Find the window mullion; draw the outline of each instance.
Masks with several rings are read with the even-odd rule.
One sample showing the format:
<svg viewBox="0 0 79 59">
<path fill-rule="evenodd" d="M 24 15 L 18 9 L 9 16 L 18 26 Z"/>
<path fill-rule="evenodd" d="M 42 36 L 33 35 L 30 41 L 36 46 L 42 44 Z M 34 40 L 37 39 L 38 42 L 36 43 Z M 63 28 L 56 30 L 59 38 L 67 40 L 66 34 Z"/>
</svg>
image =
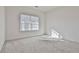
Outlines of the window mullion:
<svg viewBox="0 0 79 59">
<path fill-rule="evenodd" d="M 30 15 L 30 20 L 31 30 L 32 32 L 32 19 Z"/>
</svg>

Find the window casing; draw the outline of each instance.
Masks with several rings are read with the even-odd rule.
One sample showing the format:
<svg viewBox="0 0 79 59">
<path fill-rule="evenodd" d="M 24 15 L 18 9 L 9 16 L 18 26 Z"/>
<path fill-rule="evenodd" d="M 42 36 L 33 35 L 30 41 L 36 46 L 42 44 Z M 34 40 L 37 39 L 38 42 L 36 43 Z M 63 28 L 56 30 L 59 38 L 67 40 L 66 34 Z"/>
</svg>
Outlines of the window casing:
<svg viewBox="0 0 79 59">
<path fill-rule="evenodd" d="M 22 14 L 20 16 L 20 31 L 38 31 L 39 29 L 39 17 L 37 16 L 35 16 Z"/>
</svg>

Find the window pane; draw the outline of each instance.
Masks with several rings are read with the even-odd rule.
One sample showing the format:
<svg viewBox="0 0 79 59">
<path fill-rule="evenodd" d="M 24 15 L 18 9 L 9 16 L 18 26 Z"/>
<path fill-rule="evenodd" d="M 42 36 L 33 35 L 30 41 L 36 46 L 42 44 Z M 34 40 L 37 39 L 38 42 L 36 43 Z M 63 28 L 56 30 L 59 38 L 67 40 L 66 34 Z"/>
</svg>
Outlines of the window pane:
<svg viewBox="0 0 79 59">
<path fill-rule="evenodd" d="M 29 21 L 30 17 L 29 15 L 21 15 L 21 23 L 26 23 L 30 22 L 30 19 Z"/>
<path fill-rule="evenodd" d="M 32 29 L 30 27 L 25 27 L 27 28 L 24 30 L 29 31 Z"/>
<path fill-rule="evenodd" d="M 25 24 L 25 27 L 29 27 L 27 28 L 31 27 L 31 24 Z"/>
<path fill-rule="evenodd" d="M 32 30 L 39 30 L 39 25 L 32 25 Z"/>
<path fill-rule="evenodd" d="M 31 16 L 31 21 L 34 22 L 39 22 L 39 17 L 33 16 Z"/>
<path fill-rule="evenodd" d="M 25 31 L 25 24 L 21 24 L 21 31 Z"/>
<path fill-rule="evenodd" d="M 38 28 L 32 28 L 32 30 L 38 30 Z"/>
<path fill-rule="evenodd" d="M 32 28 L 38 28 L 38 25 L 32 25 Z"/>
<path fill-rule="evenodd" d="M 39 24 L 39 22 L 32 22 L 32 24 Z"/>
<path fill-rule="evenodd" d="M 25 24 L 25 27 L 26 31 L 32 30 L 31 29 L 31 24 Z"/>
</svg>

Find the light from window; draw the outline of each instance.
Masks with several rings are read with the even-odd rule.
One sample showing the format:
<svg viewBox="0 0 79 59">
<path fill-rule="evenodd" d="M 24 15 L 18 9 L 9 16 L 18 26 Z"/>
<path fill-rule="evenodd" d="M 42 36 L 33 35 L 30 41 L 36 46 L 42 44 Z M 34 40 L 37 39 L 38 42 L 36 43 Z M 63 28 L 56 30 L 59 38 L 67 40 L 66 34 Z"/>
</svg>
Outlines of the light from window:
<svg viewBox="0 0 79 59">
<path fill-rule="evenodd" d="M 56 31 L 52 29 L 51 28 L 50 34 L 50 38 L 62 39 L 63 37 Z"/>
</svg>

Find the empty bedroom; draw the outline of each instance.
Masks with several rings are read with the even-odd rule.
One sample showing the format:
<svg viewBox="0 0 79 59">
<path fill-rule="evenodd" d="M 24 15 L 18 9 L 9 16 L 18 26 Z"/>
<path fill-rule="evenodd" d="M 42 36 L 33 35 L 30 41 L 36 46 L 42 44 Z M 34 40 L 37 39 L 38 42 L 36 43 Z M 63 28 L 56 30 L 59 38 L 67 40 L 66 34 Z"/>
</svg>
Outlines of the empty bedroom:
<svg viewBox="0 0 79 59">
<path fill-rule="evenodd" d="M 79 53 L 79 6 L 0 6 L 0 53 Z"/>
</svg>

